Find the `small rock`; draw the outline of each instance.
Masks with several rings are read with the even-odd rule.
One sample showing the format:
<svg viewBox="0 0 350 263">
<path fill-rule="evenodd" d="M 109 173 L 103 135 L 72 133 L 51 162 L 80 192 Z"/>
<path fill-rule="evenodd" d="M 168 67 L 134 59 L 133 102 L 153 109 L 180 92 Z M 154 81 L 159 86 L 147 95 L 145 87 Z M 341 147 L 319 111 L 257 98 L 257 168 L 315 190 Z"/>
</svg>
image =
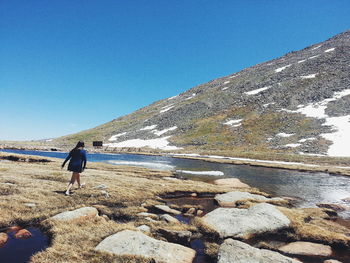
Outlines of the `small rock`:
<svg viewBox="0 0 350 263">
<path fill-rule="evenodd" d="M 145 212 L 141 212 L 136 215 L 143 217 L 148 217 L 156 219 L 158 218 L 158 215 L 151 213 Z"/>
<path fill-rule="evenodd" d="M 235 178 L 226 178 L 224 179 L 219 179 L 214 181 L 214 184 L 219 185 L 235 188 L 250 188 L 250 186 L 240 181 L 239 179 Z"/>
<path fill-rule="evenodd" d="M 111 219 L 106 215 L 105 214 L 100 217 L 104 218 L 107 222 L 108 221 Z"/>
<path fill-rule="evenodd" d="M 298 242 L 293 242 L 279 248 L 277 249 L 280 251 L 289 254 L 295 255 L 312 256 L 322 256 L 327 257 L 331 256 L 332 252 L 332 248 L 330 246 L 316 243 L 297 241 Z"/>
<path fill-rule="evenodd" d="M 341 211 L 350 210 L 350 207 L 344 206 L 346 205 L 338 204 L 330 204 L 324 203 L 315 204 L 319 207 L 322 208 L 327 208 L 337 211 Z"/>
<path fill-rule="evenodd" d="M 193 193 L 189 196 L 193 197 L 197 197 L 197 193 Z"/>
<path fill-rule="evenodd" d="M 251 246 L 243 242 L 236 240 L 230 239 L 226 239 L 219 249 L 218 256 L 218 263 L 273 263 L 271 262 L 278 263 L 300 263 L 300 261 L 295 260 L 291 258 L 285 256 L 277 252 L 272 251 L 264 249 L 259 249 Z"/>
<path fill-rule="evenodd" d="M 9 227 L 7 230 L 7 234 L 8 233 L 14 232 L 15 233 L 22 229 L 22 227 L 18 226 L 11 226 L 13 227 Z"/>
<path fill-rule="evenodd" d="M 204 224 L 209 226 L 219 234 L 221 238 L 230 237 L 249 238 L 251 235 L 278 231 L 278 230 L 289 227 L 290 223 L 289 219 L 273 205 L 264 203 L 260 203 L 247 209 L 229 208 L 217 208 L 200 219 Z"/>
<path fill-rule="evenodd" d="M 171 208 L 165 205 L 155 205 L 154 207 L 158 209 L 167 213 L 175 214 L 176 215 L 181 214 L 181 212 L 177 210 Z"/>
<path fill-rule="evenodd" d="M 143 203 L 142 202 L 141 207 L 143 207 L 147 206 L 147 203 Z"/>
<path fill-rule="evenodd" d="M 120 256 L 126 255 L 137 256 L 142 256 L 147 259 L 153 259 L 157 263 L 192 263 L 196 253 L 194 250 L 181 245 L 175 244 L 154 239 L 138 231 L 124 230 L 106 238 L 96 246 L 95 250 L 105 252 Z"/>
<path fill-rule="evenodd" d="M 197 216 L 201 216 L 204 212 L 201 210 L 197 210 Z"/>
<path fill-rule="evenodd" d="M 84 208 L 75 209 L 77 210 L 63 212 L 52 217 L 49 219 L 60 221 L 72 221 L 86 219 L 93 218 L 98 216 L 98 211 L 96 208 L 92 207 L 82 207 Z"/>
<path fill-rule="evenodd" d="M 25 206 L 30 207 L 36 207 L 36 204 L 34 203 L 24 203 Z"/>
<path fill-rule="evenodd" d="M 145 225 L 142 225 L 136 228 L 145 233 L 150 233 L 151 232 L 151 228 L 149 226 Z"/>
<path fill-rule="evenodd" d="M 4 246 L 6 243 L 8 239 L 8 235 L 5 233 L 0 233 L 0 248 Z"/>
<path fill-rule="evenodd" d="M 154 222 L 152 223 L 159 222 L 149 217 L 147 217 L 144 219 L 150 222 Z"/>
<path fill-rule="evenodd" d="M 169 223 L 179 223 L 179 220 L 167 214 L 164 214 L 160 216 L 160 219 Z"/>
<path fill-rule="evenodd" d="M 167 241 L 176 243 L 185 244 L 185 245 L 189 243 L 191 239 L 192 233 L 189 231 L 180 231 L 164 229 L 158 229 L 157 232 L 160 233 L 163 237 L 167 239 Z"/>
<path fill-rule="evenodd" d="M 20 239 L 27 239 L 31 237 L 32 237 L 32 235 L 29 231 L 25 229 L 22 229 L 18 231 L 14 236 L 15 238 Z"/>
<path fill-rule="evenodd" d="M 327 260 L 326 260 L 322 263 L 342 263 L 342 262 L 337 260 L 331 259 Z"/>
<path fill-rule="evenodd" d="M 192 208 L 189 209 L 186 213 L 186 214 L 191 215 L 193 215 L 196 211 L 196 209 L 192 207 Z"/>
<path fill-rule="evenodd" d="M 99 185 L 91 188 L 96 189 L 106 189 L 109 187 L 103 184 L 101 184 Z"/>
<path fill-rule="evenodd" d="M 109 198 L 110 196 L 108 192 L 104 190 L 101 190 L 101 194 L 105 195 L 105 197 Z"/>
<path fill-rule="evenodd" d="M 345 198 L 341 199 L 341 200 L 345 202 L 350 203 L 350 197 Z"/>
<path fill-rule="evenodd" d="M 170 181 L 178 181 L 180 180 L 174 177 L 163 177 L 162 179 Z"/>
</svg>

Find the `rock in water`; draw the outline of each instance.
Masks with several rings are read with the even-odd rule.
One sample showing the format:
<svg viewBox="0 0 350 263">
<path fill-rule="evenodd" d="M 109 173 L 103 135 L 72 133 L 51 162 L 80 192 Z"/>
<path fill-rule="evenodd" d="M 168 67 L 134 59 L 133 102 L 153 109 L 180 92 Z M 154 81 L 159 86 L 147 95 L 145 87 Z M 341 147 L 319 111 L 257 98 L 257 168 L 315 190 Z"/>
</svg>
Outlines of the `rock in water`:
<svg viewBox="0 0 350 263">
<path fill-rule="evenodd" d="M 96 208 L 92 207 L 84 207 L 72 211 L 68 211 L 60 213 L 50 218 L 51 219 L 61 221 L 72 221 L 85 219 L 92 218 L 98 216 L 98 211 Z"/>
<path fill-rule="evenodd" d="M 182 213 L 181 212 L 177 210 L 171 208 L 165 205 L 155 205 L 154 207 L 164 212 L 173 214 L 177 215 Z"/>
<path fill-rule="evenodd" d="M 285 253 L 290 254 L 296 255 L 311 256 L 319 256 L 328 257 L 332 255 L 332 249 L 330 246 L 316 243 L 297 241 L 299 242 L 293 242 L 279 248 L 278 250 Z"/>
<path fill-rule="evenodd" d="M 227 178 L 223 179 L 218 179 L 214 181 L 214 184 L 230 187 L 235 188 L 250 188 L 250 186 L 249 185 L 242 182 L 239 179 L 235 178 Z"/>
<path fill-rule="evenodd" d="M 138 231 L 124 230 L 117 233 L 106 238 L 100 243 L 96 246 L 95 250 L 104 252 L 108 252 L 120 256 L 125 255 L 142 256 L 150 259 L 154 259 L 156 263 L 192 263 L 196 253 L 194 250 L 180 245 L 157 240 L 146 235 Z"/>
<path fill-rule="evenodd" d="M 236 202 L 246 200 L 265 201 L 263 202 L 270 201 L 283 201 L 283 199 L 281 198 L 267 198 L 261 195 L 253 194 L 252 194 L 248 192 L 233 191 L 231 192 L 226 193 L 222 194 L 219 194 L 215 196 L 215 200 L 219 203 L 220 206 L 235 206 Z"/>
<path fill-rule="evenodd" d="M 290 220 L 274 206 L 270 204 L 263 203 L 250 207 L 249 209 L 227 208 L 218 208 L 201 218 L 202 222 L 212 228 L 219 234 L 221 238 L 231 237 L 248 238 L 252 235 L 260 233 L 273 232 L 283 228 L 287 228 L 290 224 Z"/>
<path fill-rule="evenodd" d="M 8 239 L 8 235 L 5 233 L 0 233 L 0 248 L 4 246 L 6 243 Z"/>
<path fill-rule="evenodd" d="M 261 249 L 255 248 L 243 242 L 231 239 L 226 239 L 219 249 L 218 256 L 218 263 L 279 263 L 300 263 L 300 261 L 295 260 L 291 258 L 284 256 L 277 252 L 269 251 L 271 250 Z"/>
<path fill-rule="evenodd" d="M 29 231 L 25 229 L 22 229 L 20 230 L 13 236 L 17 239 L 27 239 L 32 237 L 32 235 Z"/>
</svg>

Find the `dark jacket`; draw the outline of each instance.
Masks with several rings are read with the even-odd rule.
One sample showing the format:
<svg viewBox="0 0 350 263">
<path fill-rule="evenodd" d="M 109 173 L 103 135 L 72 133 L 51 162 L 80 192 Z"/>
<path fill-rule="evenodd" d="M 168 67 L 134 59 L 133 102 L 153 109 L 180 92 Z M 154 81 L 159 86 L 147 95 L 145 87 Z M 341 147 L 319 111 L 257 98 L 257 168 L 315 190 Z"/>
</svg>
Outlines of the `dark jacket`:
<svg viewBox="0 0 350 263">
<path fill-rule="evenodd" d="M 65 160 L 62 165 L 63 168 L 65 164 L 70 158 L 70 161 L 68 166 L 68 170 L 74 172 L 80 173 L 85 169 L 87 160 L 86 159 L 86 151 L 81 149 L 72 149 L 69 154 Z"/>
</svg>

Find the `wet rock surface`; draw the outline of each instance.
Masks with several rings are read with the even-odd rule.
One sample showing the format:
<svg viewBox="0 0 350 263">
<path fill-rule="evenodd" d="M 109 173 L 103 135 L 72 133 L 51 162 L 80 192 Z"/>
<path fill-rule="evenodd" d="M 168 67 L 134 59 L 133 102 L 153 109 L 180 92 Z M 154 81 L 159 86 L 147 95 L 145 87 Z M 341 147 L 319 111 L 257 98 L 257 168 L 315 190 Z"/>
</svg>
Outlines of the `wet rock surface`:
<svg viewBox="0 0 350 263">
<path fill-rule="evenodd" d="M 277 252 L 272 251 L 264 249 L 255 248 L 243 242 L 231 239 L 226 239 L 219 249 L 218 258 L 218 263 L 272 263 L 270 262 L 277 263 L 300 263 L 300 261 L 295 260 L 291 258 L 285 256 Z"/>
<path fill-rule="evenodd" d="M 289 227 L 290 223 L 289 219 L 273 205 L 263 203 L 252 206 L 248 209 L 228 208 L 218 208 L 204 216 L 201 221 L 217 232 L 221 238 L 232 237 L 246 238 L 252 235 L 261 233 L 272 232 Z"/>
<path fill-rule="evenodd" d="M 157 263 L 192 263 L 195 256 L 195 251 L 187 247 L 180 245 L 162 241 L 152 238 L 140 232 L 133 231 L 129 230 L 124 230 L 108 237 L 98 244 L 95 250 L 104 252 L 108 252 L 117 255 L 127 255 L 142 256 L 146 258 L 153 259 Z"/>
<path fill-rule="evenodd" d="M 181 212 L 177 210 L 171 208 L 165 205 L 156 205 L 154 206 L 157 210 L 158 209 L 164 212 L 173 214 L 177 215 L 181 214 Z"/>
</svg>

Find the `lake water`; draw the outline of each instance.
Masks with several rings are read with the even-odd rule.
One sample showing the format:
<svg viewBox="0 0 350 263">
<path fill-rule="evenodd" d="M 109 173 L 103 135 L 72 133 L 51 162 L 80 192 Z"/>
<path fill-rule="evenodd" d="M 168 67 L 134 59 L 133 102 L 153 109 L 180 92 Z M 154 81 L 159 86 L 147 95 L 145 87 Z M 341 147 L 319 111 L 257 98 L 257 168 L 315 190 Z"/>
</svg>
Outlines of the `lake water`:
<svg viewBox="0 0 350 263">
<path fill-rule="evenodd" d="M 210 181 L 221 178 L 228 178 L 232 177 L 237 178 L 251 186 L 259 189 L 275 196 L 286 196 L 296 198 L 298 207 L 314 207 L 318 203 L 333 203 L 346 204 L 340 199 L 350 197 L 350 177 L 317 172 L 317 173 L 295 171 L 273 168 L 257 167 L 246 165 L 240 165 L 213 163 L 199 160 L 182 159 L 165 156 L 155 156 L 128 154 L 110 154 L 88 153 L 86 158 L 91 162 L 103 162 L 118 165 L 123 165 L 138 166 L 155 169 L 176 171 L 185 177 L 196 180 Z M 64 159 L 68 153 L 58 152 L 34 151 L 21 150 L 1 150 L 8 152 L 60 158 Z M 346 218 L 350 218 L 350 212 L 345 212 L 340 215 Z M 190 174 L 200 172 L 200 174 Z"/>
</svg>

